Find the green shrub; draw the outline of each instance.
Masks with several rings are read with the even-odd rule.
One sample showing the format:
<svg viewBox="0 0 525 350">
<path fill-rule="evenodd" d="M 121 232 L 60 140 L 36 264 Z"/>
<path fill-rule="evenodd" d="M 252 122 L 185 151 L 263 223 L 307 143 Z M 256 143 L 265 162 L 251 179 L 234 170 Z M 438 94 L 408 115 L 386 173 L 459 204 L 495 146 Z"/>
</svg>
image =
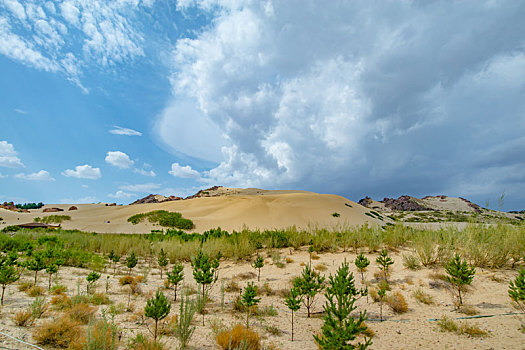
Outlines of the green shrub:
<svg viewBox="0 0 525 350">
<path fill-rule="evenodd" d="M 170 227 L 187 230 L 193 229 L 194 225 L 192 221 L 188 219 L 182 217 L 182 214 L 177 212 L 170 212 L 163 210 L 157 210 L 146 213 L 136 214 L 130 217 L 129 217 L 127 221 L 133 224 L 138 224 L 146 219 L 152 223 L 156 223 L 164 227 Z"/>
</svg>

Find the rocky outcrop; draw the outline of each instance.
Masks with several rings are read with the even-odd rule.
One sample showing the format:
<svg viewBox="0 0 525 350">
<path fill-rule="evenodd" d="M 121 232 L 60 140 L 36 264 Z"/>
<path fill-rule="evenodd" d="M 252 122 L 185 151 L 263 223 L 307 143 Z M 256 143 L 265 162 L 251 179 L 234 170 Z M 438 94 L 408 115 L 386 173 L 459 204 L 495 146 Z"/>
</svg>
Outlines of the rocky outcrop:
<svg viewBox="0 0 525 350">
<path fill-rule="evenodd" d="M 78 209 L 78 207 L 74 206 L 70 206 L 68 210 L 69 211 L 79 210 Z"/>
<path fill-rule="evenodd" d="M 172 196 L 166 197 L 161 195 L 151 194 L 143 198 L 139 199 L 132 203 L 130 204 L 132 205 L 136 204 L 155 203 L 160 203 L 170 201 L 181 200 L 184 198 L 180 197 Z"/>
<path fill-rule="evenodd" d="M 54 207 L 52 208 L 46 208 L 42 211 L 45 213 L 52 212 L 60 212 L 65 210 L 63 209 Z"/>
<path fill-rule="evenodd" d="M 370 197 L 366 196 L 366 197 L 359 200 L 358 203 L 359 204 L 366 207 L 370 207 L 372 205 L 373 201 Z"/>
<path fill-rule="evenodd" d="M 204 197 L 211 197 L 215 195 L 209 193 L 219 189 L 224 186 L 214 186 L 207 189 L 201 190 L 196 193 L 196 194 L 186 197 L 185 199 L 190 199 Z"/>
<path fill-rule="evenodd" d="M 391 210 L 398 211 L 423 211 L 432 210 L 432 208 L 427 207 L 418 202 L 418 199 L 407 195 L 403 195 L 396 199 L 386 197 L 379 203 L 383 203 L 385 207 Z M 370 208 L 374 202 L 371 198 L 367 196 L 359 201 L 358 203 L 366 207 Z"/>
<path fill-rule="evenodd" d="M 483 212 L 482 208 L 478 205 L 474 203 L 473 203 L 466 199 L 461 197 L 458 198 L 462 200 L 465 202 L 466 202 L 469 207 L 473 208 L 473 210 L 477 213 L 481 213 Z"/>
</svg>

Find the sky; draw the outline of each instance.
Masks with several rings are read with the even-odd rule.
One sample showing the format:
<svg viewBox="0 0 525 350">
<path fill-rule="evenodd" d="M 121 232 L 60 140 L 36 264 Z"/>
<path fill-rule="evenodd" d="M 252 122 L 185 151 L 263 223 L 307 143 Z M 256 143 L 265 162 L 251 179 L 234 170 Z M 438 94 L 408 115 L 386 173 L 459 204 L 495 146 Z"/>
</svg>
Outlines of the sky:
<svg viewBox="0 0 525 350">
<path fill-rule="evenodd" d="M 373 198 L 436 195 L 460 196 L 494 209 L 525 210 L 525 0 L 420 1 L 204 0 L 54 0 L 0 0 L 0 201 L 59 203 L 130 202 L 151 193 L 186 196 L 213 185 L 275 189 L 294 189 L 337 194 L 356 201 L 367 195 Z"/>
</svg>

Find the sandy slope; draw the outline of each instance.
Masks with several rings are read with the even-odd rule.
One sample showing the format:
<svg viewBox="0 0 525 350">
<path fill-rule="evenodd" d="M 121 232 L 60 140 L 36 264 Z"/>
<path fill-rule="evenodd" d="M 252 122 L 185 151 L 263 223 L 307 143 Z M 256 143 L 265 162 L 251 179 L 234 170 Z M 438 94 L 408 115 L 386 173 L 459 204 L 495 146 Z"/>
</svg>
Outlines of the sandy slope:
<svg viewBox="0 0 525 350">
<path fill-rule="evenodd" d="M 365 215 L 368 209 L 341 196 L 303 192 L 281 191 L 266 191 L 254 189 L 248 189 L 244 192 L 233 195 L 226 195 L 160 203 L 118 206 L 106 206 L 102 204 L 85 204 L 75 205 L 80 209 L 75 211 L 66 211 L 71 205 L 47 205 L 43 207 L 58 207 L 66 210 L 58 213 L 42 213 L 43 209 L 33 210 L 29 213 L 17 213 L 0 209 L 0 217 L 4 217 L 4 223 L 0 227 L 21 223 L 32 222 L 34 217 L 52 214 L 70 215 L 72 219 L 63 223 L 63 227 L 69 229 L 78 229 L 86 231 L 118 233 L 149 233 L 151 229 L 160 228 L 148 223 L 133 225 L 127 222 L 127 218 L 132 215 L 158 209 L 181 212 L 183 216 L 194 221 L 196 227 L 195 231 L 201 232 L 218 226 L 229 231 L 241 229 L 245 225 L 252 229 L 263 229 L 284 228 L 294 225 L 299 228 L 306 228 L 310 225 L 316 225 L 322 227 L 331 227 L 339 225 L 361 225 L 367 222 L 372 225 L 383 224 L 382 222 Z M 339 213 L 341 217 L 336 218 L 331 215 L 335 212 Z"/>
</svg>

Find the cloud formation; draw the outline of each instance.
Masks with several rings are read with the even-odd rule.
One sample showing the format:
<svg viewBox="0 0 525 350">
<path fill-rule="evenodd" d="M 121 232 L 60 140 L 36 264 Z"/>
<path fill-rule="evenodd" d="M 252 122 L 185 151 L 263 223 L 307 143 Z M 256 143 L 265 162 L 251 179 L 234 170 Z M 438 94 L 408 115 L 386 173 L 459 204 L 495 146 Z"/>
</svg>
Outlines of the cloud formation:
<svg viewBox="0 0 525 350">
<path fill-rule="evenodd" d="M 24 167 L 24 165 L 18 157 L 13 145 L 5 141 L 0 141 L 0 167 L 15 168 L 20 167 Z"/>
<path fill-rule="evenodd" d="M 136 168 L 135 167 L 134 172 L 140 174 L 144 176 L 154 177 L 158 175 L 152 170 L 149 170 Z"/>
<path fill-rule="evenodd" d="M 143 35 L 135 29 L 133 20 L 137 12 L 152 5 L 151 1 L 138 1 L 64 0 L 53 2 L 5 0 L 0 3 L 0 53 L 25 65 L 44 71 L 61 73 L 87 93 L 87 90 L 80 81 L 84 67 L 93 62 L 101 68 L 111 67 L 119 63 L 128 62 L 145 54 L 142 48 Z M 27 30 L 31 30 L 33 35 L 28 37 L 24 35 Z"/>
<path fill-rule="evenodd" d="M 65 198 L 60 200 L 60 203 L 65 204 L 87 204 L 94 203 L 98 202 L 97 198 L 92 196 L 85 196 L 87 197 L 75 198 Z"/>
<path fill-rule="evenodd" d="M 88 179 L 95 180 L 101 178 L 101 173 L 100 168 L 95 168 L 91 166 L 86 164 L 87 165 L 80 165 L 75 167 L 75 170 L 69 169 L 66 170 L 61 174 L 67 177 L 73 177 L 83 179 Z"/>
<path fill-rule="evenodd" d="M 156 183 L 148 183 L 144 184 L 126 185 L 125 185 L 118 187 L 122 190 L 134 192 L 138 192 L 143 193 L 148 192 L 152 192 L 161 188 L 161 185 Z"/>
<path fill-rule="evenodd" d="M 142 133 L 132 129 L 120 127 L 121 126 L 114 126 L 114 129 L 111 129 L 109 132 L 112 134 L 118 135 L 133 136 L 142 136 Z"/>
<path fill-rule="evenodd" d="M 107 151 L 107 155 L 105 158 L 106 163 L 119 168 L 122 169 L 126 169 L 131 167 L 134 163 L 134 161 L 130 159 L 128 155 L 127 154 L 120 151 L 109 151 L 108 153 Z"/>
<path fill-rule="evenodd" d="M 181 11 L 196 7 L 214 17 L 211 25 L 194 37 L 178 40 L 173 56 L 173 99 L 162 116 L 163 126 L 173 125 L 160 134 L 173 135 L 186 115 L 197 115 L 216 127 L 206 131 L 223 137 L 221 164 L 202 175 L 205 182 L 239 186 L 292 187 L 357 196 L 365 194 L 378 195 L 447 193 L 464 194 L 474 189 L 479 197 L 511 189 L 515 193 L 525 193 L 525 177 L 505 170 L 494 178 L 499 169 L 516 170 L 524 168 L 523 157 L 515 157 L 525 151 L 522 136 L 525 130 L 525 64 L 523 3 L 512 1 L 444 1 L 436 3 L 400 2 L 331 2 L 299 1 L 271 2 L 211 0 L 200 2 L 178 2 Z M 184 131 L 198 136 L 202 131 L 197 126 Z M 483 162 L 489 154 L 494 160 L 489 164 Z M 189 113 L 175 113 L 179 106 Z"/>
<path fill-rule="evenodd" d="M 108 194 L 108 197 L 118 199 L 125 199 L 133 197 L 136 197 L 136 194 L 132 193 L 130 193 L 120 190 L 119 190 L 114 194 Z"/>
<path fill-rule="evenodd" d="M 190 167 L 192 166 L 186 165 L 187 166 L 182 166 L 177 163 L 173 163 L 171 166 L 171 170 L 168 173 L 176 177 L 183 178 L 188 178 L 199 179 L 201 175 L 195 170 Z"/>
<path fill-rule="evenodd" d="M 39 172 L 27 174 L 23 173 L 19 173 L 14 175 L 15 178 L 32 181 L 55 181 L 55 178 L 52 177 L 49 172 L 44 170 L 40 170 Z"/>
</svg>

